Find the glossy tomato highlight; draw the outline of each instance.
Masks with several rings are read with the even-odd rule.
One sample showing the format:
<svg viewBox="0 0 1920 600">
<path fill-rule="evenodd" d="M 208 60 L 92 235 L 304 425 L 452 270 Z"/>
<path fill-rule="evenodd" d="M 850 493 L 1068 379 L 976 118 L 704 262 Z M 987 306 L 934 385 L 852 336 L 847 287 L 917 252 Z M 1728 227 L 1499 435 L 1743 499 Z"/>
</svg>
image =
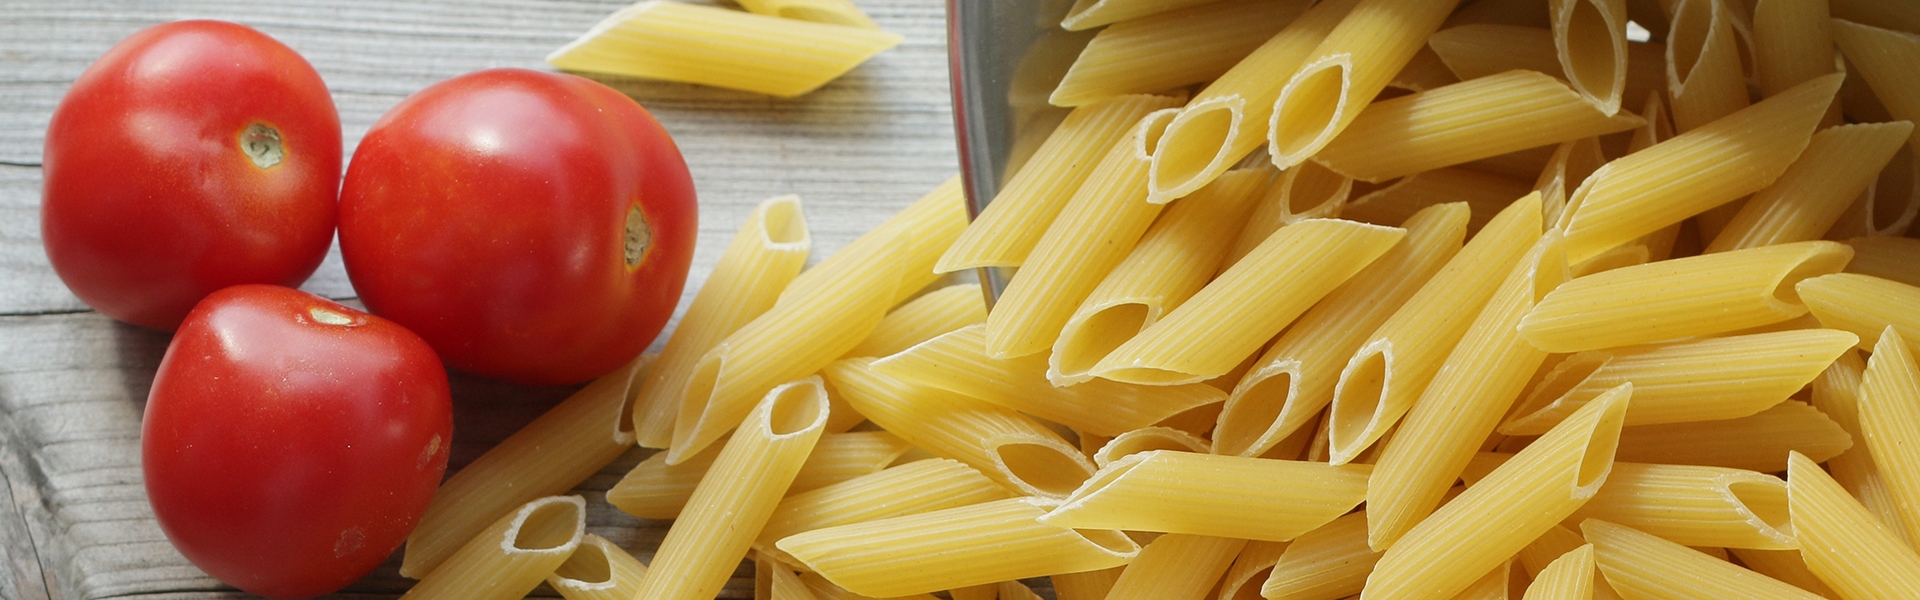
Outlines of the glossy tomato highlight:
<svg viewBox="0 0 1920 600">
<path fill-rule="evenodd" d="M 342 154 L 338 112 L 319 74 L 292 49 L 244 25 L 213 21 L 181 21 L 149 27 L 118 43 L 81 75 L 52 115 L 43 156 L 42 236 L 52 267 L 83 302 L 112 318 L 147 327 L 172 331 L 200 298 L 229 285 L 252 282 L 297 286 L 315 271 L 332 243 Z"/>
<path fill-rule="evenodd" d="M 275 598 L 304 598 L 329 593 L 357 580 L 383 562 L 406 539 L 433 496 L 447 465 L 452 431 L 451 403 L 445 369 L 425 341 L 394 323 L 297 290 L 269 285 L 242 285 L 212 293 L 191 312 L 174 337 L 155 376 L 142 425 L 142 459 L 146 487 L 156 518 L 172 544 L 200 569 L 244 591 Z"/>
<path fill-rule="evenodd" d="M 374 124 L 353 155 L 341 194 L 340 240 L 347 273 L 368 309 L 418 332 L 455 368 L 520 384 L 566 384 L 587 380 L 625 364 L 648 346 L 670 316 L 680 296 L 696 237 L 697 211 L 690 173 L 668 133 L 638 103 L 611 88 L 578 76 L 517 69 L 498 69 L 472 73 L 435 84 L 402 101 Z"/>
</svg>

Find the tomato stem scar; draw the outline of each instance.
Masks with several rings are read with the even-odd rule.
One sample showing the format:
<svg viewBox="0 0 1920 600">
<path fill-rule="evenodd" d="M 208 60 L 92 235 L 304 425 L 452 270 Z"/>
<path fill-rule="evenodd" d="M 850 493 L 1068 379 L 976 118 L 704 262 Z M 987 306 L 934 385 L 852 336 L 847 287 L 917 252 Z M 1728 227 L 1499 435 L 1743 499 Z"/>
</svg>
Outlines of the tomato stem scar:
<svg viewBox="0 0 1920 600">
<path fill-rule="evenodd" d="M 282 162 L 286 156 L 279 131 L 268 125 L 256 122 L 247 126 L 239 135 L 239 148 L 259 168 L 268 169 Z"/>
<path fill-rule="evenodd" d="M 638 204 L 631 206 L 627 215 L 624 242 L 625 261 L 628 268 L 637 268 L 651 243 L 651 228 Z"/>
</svg>

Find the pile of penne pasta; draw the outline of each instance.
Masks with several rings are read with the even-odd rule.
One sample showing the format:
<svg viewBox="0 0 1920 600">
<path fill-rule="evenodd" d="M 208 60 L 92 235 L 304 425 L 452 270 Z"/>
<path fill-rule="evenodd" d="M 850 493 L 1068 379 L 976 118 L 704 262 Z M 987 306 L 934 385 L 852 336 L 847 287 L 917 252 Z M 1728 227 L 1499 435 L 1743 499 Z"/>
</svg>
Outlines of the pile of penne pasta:
<svg viewBox="0 0 1920 600">
<path fill-rule="evenodd" d="M 993 202 L 969 224 L 956 177 L 812 268 L 800 200 L 773 197 L 752 212 L 660 354 L 598 380 L 448 480 L 408 544 L 403 568 L 421 596 L 518 598 L 544 579 L 567 598 L 707 599 L 719 593 L 744 557 L 753 560 L 757 598 L 1033 598 L 1021 580 L 1047 576 L 1057 599 L 1920 598 L 1920 374 L 1910 340 L 1920 340 L 1920 241 L 1904 237 L 1920 207 L 1913 121 L 1920 118 L 1920 5 L 1890 0 L 1488 0 L 1231 0 L 1216 2 L 1081 0 L 1065 27 L 1102 27 L 1051 97 L 1073 111 L 1029 148 Z M 583 499 L 562 495 L 635 444 L 660 449 L 605 494 L 609 504 L 643 519 L 676 519 L 646 565 L 583 528 Z M 940 273 L 1019 267 L 991 311 L 974 285 L 943 282 Z M 1657 41 L 1629 41 L 1629 20 Z"/>
</svg>

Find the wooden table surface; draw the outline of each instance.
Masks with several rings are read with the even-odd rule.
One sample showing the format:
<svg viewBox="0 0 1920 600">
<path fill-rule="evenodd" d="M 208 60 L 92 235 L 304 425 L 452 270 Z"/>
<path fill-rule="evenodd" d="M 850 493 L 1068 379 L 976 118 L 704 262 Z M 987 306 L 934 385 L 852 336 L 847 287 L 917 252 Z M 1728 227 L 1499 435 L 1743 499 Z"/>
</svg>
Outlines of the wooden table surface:
<svg viewBox="0 0 1920 600">
<path fill-rule="evenodd" d="M 324 0 L 309 2 L 218 0 L 0 0 L 0 476 L 0 600 L 140 597 L 178 599 L 246 597 L 193 568 L 163 537 L 146 502 L 138 456 L 139 423 L 154 370 L 168 342 L 167 334 L 116 323 L 91 311 L 67 290 L 48 265 L 39 235 L 42 138 L 52 110 L 74 79 L 113 43 L 148 25 L 183 18 L 221 18 L 254 26 L 302 53 L 326 80 L 340 111 L 348 154 L 372 121 L 403 97 L 434 82 L 477 69 L 508 66 L 550 70 L 541 58 L 625 4 L 620 0 Z M 675 137 L 691 168 L 700 196 L 700 238 L 682 309 L 752 205 L 769 196 L 794 192 L 804 199 L 818 260 L 957 171 L 946 69 L 944 4 L 935 0 L 858 0 L 884 29 L 904 35 L 906 41 L 811 95 L 789 100 L 683 84 L 600 77 L 647 106 Z M 450 473 L 568 394 L 571 389 L 515 387 L 454 373 L 456 436 Z M 605 504 L 602 492 L 647 454 L 635 449 L 581 487 L 589 502 L 589 529 L 646 556 L 665 528 L 622 514 Z M 410 582 L 397 576 L 398 554 L 374 573 L 343 590 L 339 597 L 386 598 L 399 595 Z M 336 299 L 354 296 L 335 251 L 303 288 Z M 737 576 L 722 597 L 750 596 L 751 579 Z"/>
</svg>

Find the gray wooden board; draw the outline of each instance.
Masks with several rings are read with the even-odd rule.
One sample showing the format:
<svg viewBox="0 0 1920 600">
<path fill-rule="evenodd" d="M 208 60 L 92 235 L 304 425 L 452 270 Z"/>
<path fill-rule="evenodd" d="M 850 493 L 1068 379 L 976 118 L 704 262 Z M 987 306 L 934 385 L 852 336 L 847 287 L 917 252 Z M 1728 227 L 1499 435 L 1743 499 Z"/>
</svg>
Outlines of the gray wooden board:
<svg viewBox="0 0 1920 600">
<path fill-rule="evenodd" d="M 74 78 L 112 43 L 147 25 L 179 18 L 219 18 L 251 24 L 303 53 L 326 80 L 340 109 L 348 152 L 378 116 L 408 94 L 442 79 L 478 69 L 507 66 L 546 69 L 541 58 L 623 5 L 621 1 L 449 0 L 324 0 L 313 2 L 101 0 L 0 0 L 0 476 L 0 600 L 132 597 L 192 600 L 245 597 L 194 569 L 164 540 L 147 507 L 137 461 L 139 419 L 152 373 L 166 345 L 166 335 L 113 322 L 85 309 L 48 267 L 39 236 L 40 154 L 48 116 Z M 763 198 L 792 192 L 804 198 L 818 261 L 956 172 L 946 72 L 943 4 L 935 0 L 859 0 L 882 27 L 906 36 L 906 41 L 811 95 L 788 100 L 685 84 L 594 76 L 645 104 L 675 137 L 693 172 L 701 203 L 700 239 L 684 297 L 690 299 L 747 213 Z M 524 388 L 455 374 L 456 434 L 452 468 L 463 465 L 567 394 L 566 388 Z M 646 454 L 635 449 L 581 486 L 590 503 L 589 529 L 647 557 L 666 525 L 627 517 L 604 504 L 603 491 Z M 390 599 L 406 589 L 395 559 L 337 597 Z M 351 299 L 353 292 L 336 251 L 303 288 L 330 297 Z M 740 571 L 722 597 L 750 596 L 750 572 Z"/>
</svg>

